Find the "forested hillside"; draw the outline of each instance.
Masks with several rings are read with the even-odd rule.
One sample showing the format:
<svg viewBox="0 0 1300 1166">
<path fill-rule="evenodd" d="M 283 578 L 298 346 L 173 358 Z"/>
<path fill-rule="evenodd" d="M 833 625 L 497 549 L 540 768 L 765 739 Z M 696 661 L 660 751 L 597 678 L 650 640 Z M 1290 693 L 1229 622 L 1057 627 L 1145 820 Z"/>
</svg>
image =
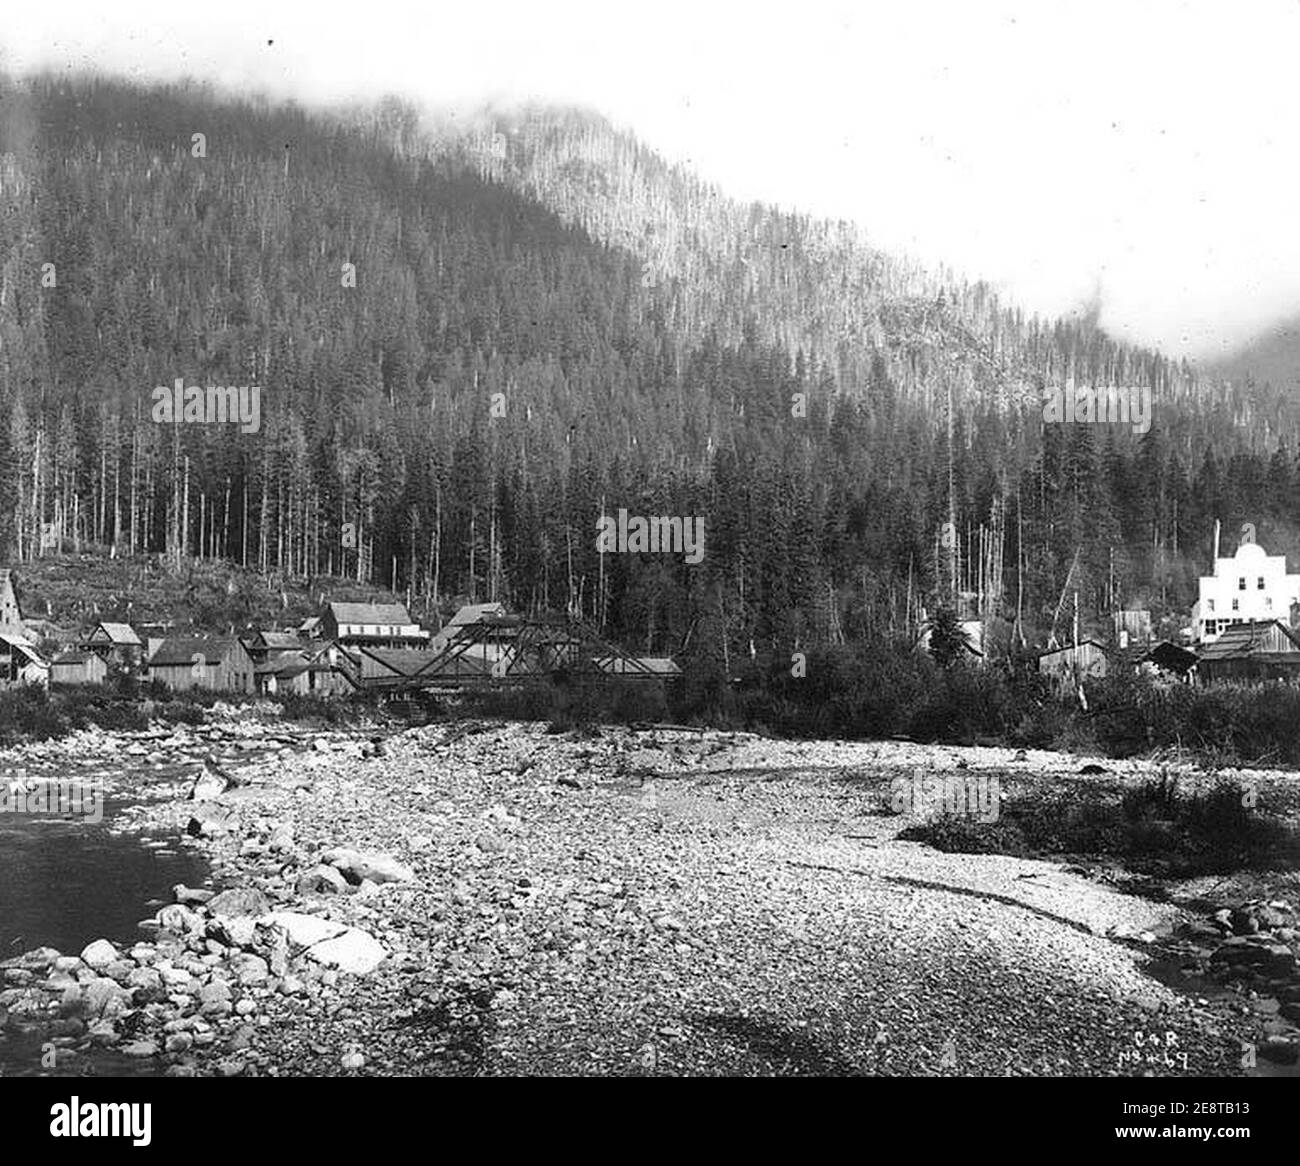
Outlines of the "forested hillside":
<svg viewBox="0 0 1300 1166">
<path fill-rule="evenodd" d="M 909 632 L 918 608 L 951 599 L 952 580 L 1035 642 L 1060 621 L 1062 594 L 1077 590 L 1084 626 L 1119 604 L 1185 606 L 1208 557 L 1212 521 L 1254 521 L 1267 548 L 1300 557 L 1300 412 L 1272 390 L 1198 380 L 1191 369 L 1113 342 L 1087 314 L 1065 321 L 1033 320 L 980 284 L 966 285 L 880 254 L 857 230 L 733 202 L 586 114 L 538 110 L 454 130 L 391 102 L 374 111 L 328 114 L 114 81 L 6 81 L 0 89 L 0 541 L 6 560 L 95 545 L 183 558 L 217 556 L 296 578 L 335 573 L 427 598 L 462 596 L 582 613 L 631 646 L 719 661 L 778 658 L 802 646 Z M 1043 426 L 1040 390 L 1066 380 L 1152 387 L 1154 424 L 1140 439 L 1124 426 Z M 699 567 L 671 555 L 597 555 L 596 519 L 617 512 L 704 517 L 708 543 Z M 261 428 L 152 421 L 151 392 L 182 377 L 187 385 L 260 385 Z"/>
</svg>

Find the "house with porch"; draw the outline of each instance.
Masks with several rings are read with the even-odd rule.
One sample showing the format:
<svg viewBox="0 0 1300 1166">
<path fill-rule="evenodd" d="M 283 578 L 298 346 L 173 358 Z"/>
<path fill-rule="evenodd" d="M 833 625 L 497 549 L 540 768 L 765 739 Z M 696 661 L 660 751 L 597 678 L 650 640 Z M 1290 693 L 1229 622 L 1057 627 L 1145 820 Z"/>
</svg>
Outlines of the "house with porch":
<svg viewBox="0 0 1300 1166">
<path fill-rule="evenodd" d="M 411 618 L 404 604 L 389 604 L 330 602 L 322 612 L 319 633 L 322 638 L 348 648 L 359 647 L 428 649 L 430 635 Z"/>
</svg>

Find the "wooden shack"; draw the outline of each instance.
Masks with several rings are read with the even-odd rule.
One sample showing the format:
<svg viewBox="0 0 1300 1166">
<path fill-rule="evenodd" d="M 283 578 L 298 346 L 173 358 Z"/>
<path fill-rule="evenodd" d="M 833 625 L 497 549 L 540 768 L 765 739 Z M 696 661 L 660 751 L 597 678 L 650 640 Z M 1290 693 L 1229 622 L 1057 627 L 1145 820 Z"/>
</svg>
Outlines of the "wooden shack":
<svg viewBox="0 0 1300 1166">
<path fill-rule="evenodd" d="M 192 637 L 167 637 L 157 648 L 148 660 L 148 676 L 179 692 L 196 688 L 247 693 L 255 692 L 255 666 L 241 640 L 231 637 L 204 638 Z"/>
<path fill-rule="evenodd" d="M 107 661 L 99 654 L 83 649 L 75 649 L 63 653 L 50 663 L 50 685 L 74 685 L 101 684 L 106 681 L 109 669 Z"/>
<path fill-rule="evenodd" d="M 1251 622 L 1230 626 L 1220 633 L 1216 640 L 1201 647 L 1196 668 L 1199 678 L 1205 682 L 1228 680 L 1254 682 L 1273 680 L 1300 681 L 1300 637 L 1277 620 Z"/>
<path fill-rule="evenodd" d="M 1084 681 L 1103 677 L 1107 675 L 1109 668 L 1108 654 L 1104 646 L 1093 640 L 1085 640 L 1078 643 L 1043 653 L 1038 659 L 1038 671 L 1049 678 L 1060 695 L 1069 695 L 1077 690 Z"/>
</svg>

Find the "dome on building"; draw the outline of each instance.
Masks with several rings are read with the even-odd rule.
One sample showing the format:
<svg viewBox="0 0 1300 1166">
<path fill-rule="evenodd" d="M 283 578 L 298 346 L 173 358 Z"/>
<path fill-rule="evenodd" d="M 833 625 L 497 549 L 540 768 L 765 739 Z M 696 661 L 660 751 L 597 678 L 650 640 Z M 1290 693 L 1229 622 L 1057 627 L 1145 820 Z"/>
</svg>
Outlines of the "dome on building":
<svg viewBox="0 0 1300 1166">
<path fill-rule="evenodd" d="M 1243 542 L 1239 546 L 1234 557 L 1239 560 L 1262 559 L 1267 557 L 1265 551 L 1259 544 L 1252 542 Z"/>
</svg>

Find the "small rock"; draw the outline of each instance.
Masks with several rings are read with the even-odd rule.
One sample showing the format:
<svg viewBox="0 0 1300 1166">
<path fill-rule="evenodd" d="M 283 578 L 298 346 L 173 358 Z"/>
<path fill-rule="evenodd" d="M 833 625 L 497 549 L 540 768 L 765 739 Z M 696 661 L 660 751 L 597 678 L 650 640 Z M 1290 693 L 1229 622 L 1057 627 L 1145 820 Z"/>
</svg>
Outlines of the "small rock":
<svg viewBox="0 0 1300 1166">
<path fill-rule="evenodd" d="M 132 988 L 161 988 L 162 980 L 160 973 L 156 969 L 149 967 L 134 967 L 125 979 L 126 986 Z"/>
<path fill-rule="evenodd" d="M 1230 923 L 1236 935 L 1244 935 L 1257 933 L 1260 929 L 1259 921 L 1253 912 L 1242 908 L 1235 908 L 1230 915 Z"/>
<path fill-rule="evenodd" d="M 209 924 L 209 932 L 215 935 L 231 948 L 249 948 L 255 943 L 257 926 L 253 917 L 245 915 L 235 916 L 221 915 Z"/>
<path fill-rule="evenodd" d="M 229 1002 L 231 998 L 231 990 L 225 982 L 215 981 L 205 985 L 199 990 L 198 997 L 202 1004 L 219 1001 Z"/>
<path fill-rule="evenodd" d="M 366 1062 L 364 1055 L 358 1052 L 354 1052 L 344 1055 L 341 1061 L 342 1068 L 346 1071 L 357 1071 L 364 1067 Z"/>
<path fill-rule="evenodd" d="M 346 893 L 349 884 L 341 872 L 332 865 L 321 864 L 299 876 L 296 885 L 296 892 L 301 895 L 321 894 L 321 895 Z"/>
<path fill-rule="evenodd" d="M 125 1055 L 138 1058 L 153 1057 L 158 1054 L 158 1046 L 153 1040 L 142 1039 L 123 1045 L 120 1050 Z"/>
<path fill-rule="evenodd" d="M 251 953 L 240 953 L 231 959 L 230 966 L 241 986 L 248 987 L 263 983 L 269 978 L 269 970 L 267 962 L 261 957 Z"/>
<path fill-rule="evenodd" d="M 334 848 L 322 854 L 322 862 L 338 869 L 353 884 L 367 879 L 375 883 L 406 882 L 415 879 L 415 874 L 412 869 L 389 855 L 370 852 L 361 852 L 347 848 Z"/>
<path fill-rule="evenodd" d="M 296 976 L 292 975 L 285 975 L 280 981 L 279 991 L 285 996 L 300 995 L 306 993 L 306 985 L 303 980 Z"/>
<path fill-rule="evenodd" d="M 194 935 L 203 933 L 206 926 L 204 919 L 197 911 L 178 903 L 163 907 L 155 917 L 161 928 L 183 935 Z"/>
<path fill-rule="evenodd" d="M 116 1027 L 112 1020 L 102 1019 L 90 1024 L 86 1032 L 92 1044 L 97 1047 L 107 1047 L 116 1043 L 119 1035 Z"/>
<path fill-rule="evenodd" d="M 214 916 L 261 916 L 270 912 L 270 904 L 265 894 L 258 889 L 244 887 L 224 891 L 214 897 L 208 904 L 208 912 Z"/>
<path fill-rule="evenodd" d="M 211 839 L 223 837 L 230 832 L 231 811 L 212 804 L 201 804 L 196 807 L 186 825 L 186 833 L 193 837 Z"/>
<path fill-rule="evenodd" d="M 267 848 L 274 853 L 284 853 L 291 852 L 294 848 L 294 839 L 292 828 L 286 824 L 280 824 L 273 829 L 268 839 Z"/>
</svg>

